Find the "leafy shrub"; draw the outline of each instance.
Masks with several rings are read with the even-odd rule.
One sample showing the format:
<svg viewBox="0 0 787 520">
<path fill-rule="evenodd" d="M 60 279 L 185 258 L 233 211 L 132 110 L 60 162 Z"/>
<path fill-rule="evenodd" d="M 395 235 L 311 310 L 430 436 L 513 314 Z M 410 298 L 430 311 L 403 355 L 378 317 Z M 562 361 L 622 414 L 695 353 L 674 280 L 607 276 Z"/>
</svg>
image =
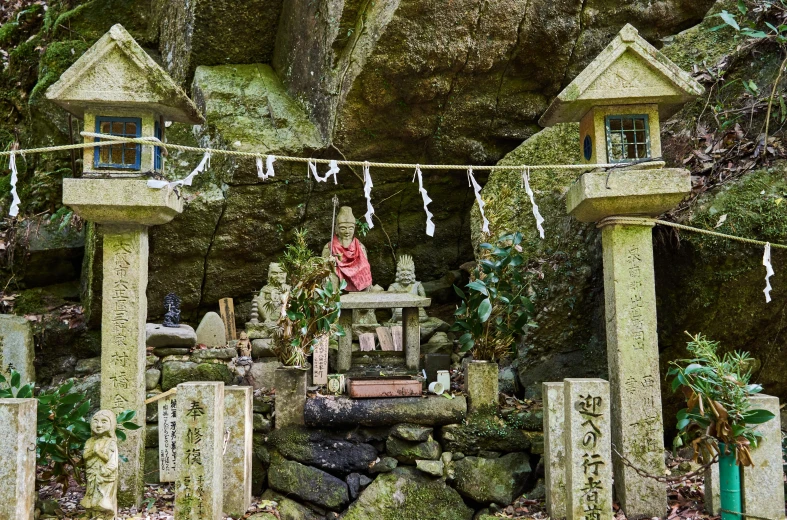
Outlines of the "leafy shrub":
<svg viewBox="0 0 787 520">
<path fill-rule="evenodd" d="M 494 361 L 511 352 L 515 336 L 536 325 L 531 319 L 535 309 L 526 295 L 527 287 L 522 275 L 522 266 L 525 260 L 521 247 L 522 235 L 518 233 L 502 235 L 494 245 L 487 243 L 479 245 L 484 252 L 466 287 L 467 293 L 455 286 L 453 287 L 463 302 L 455 312 L 456 320 L 451 330 L 465 333 L 459 339 L 463 353 L 472 349 L 474 359 Z"/>
<path fill-rule="evenodd" d="M 686 347 L 695 357 L 672 362 L 666 377 L 674 377 L 671 384 L 673 392 L 681 388 L 688 405 L 677 413 L 677 428 L 679 433 L 675 440 L 676 447 L 690 444 L 694 449 L 694 460 L 700 458 L 707 463 L 720 451 L 718 443 L 724 443 L 729 450 L 734 448 L 737 464 L 744 466 L 751 466 L 750 448 L 756 448 L 762 435 L 751 427 L 774 418 L 774 414 L 764 409 L 752 409 L 749 400 L 750 396 L 763 391 L 759 384 L 750 384 L 752 358 L 746 353 L 740 352 L 726 353 L 720 357 L 717 351 L 719 344 L 699 334 L 695 336 L 688 335 L 692 338 Z"/>
<path fill-rule="evenodd" d="M 58 387 L 40 393 L 37 397 L 37 434 L 36 453 L 38 466 L 48 466 L 42 475 L 42 480 L 47 481 L 53 479 L 67 487 L 69 478 L 73 477 L 79 484 L 83 484 L 84 462 L 82 458 L 85 443 L 91 436 L 90 423 L 86 416 L 90 408 L 90 400 L 86 398 L 86 394 L 74 391 L 74 381 L 71 380 Z M 0 386 L 6 384 L 8 388 L 0 388 L 0 398 L 16 398 L 33 397 L 34 383 L 29 383 L 20 387 L 21 378 L 19 373 L 12 369 L 10 381 L 0 374 Z M 126 410 L 117 415 L 118 427 L 115 432 L 119 440 L 126 440 L 125 430 L 136 430 L 142 427 L 133 422 L 136 411 Z"/>
<path fill-rule="evenodd" d="M 338 337 L 344 335 L 344 331 L 337 323 L 340 312 L 340 294 L 347 284 L 343 279 L 335 288 L 330 276 L 333 272 L 333 263 L 330 259 L 315 255 L 306 244 L 306 230 L 297 230 L 295 234 L 295 242 L 286 246 L 281 263 L 291 287 L 284 299 L 286 311 L 278 321 L 273 334 L 275 350 L 281 363 L 286 366 L 305 366 L 306 356 L 312 351 L 320 336 Z"/>
</svg>

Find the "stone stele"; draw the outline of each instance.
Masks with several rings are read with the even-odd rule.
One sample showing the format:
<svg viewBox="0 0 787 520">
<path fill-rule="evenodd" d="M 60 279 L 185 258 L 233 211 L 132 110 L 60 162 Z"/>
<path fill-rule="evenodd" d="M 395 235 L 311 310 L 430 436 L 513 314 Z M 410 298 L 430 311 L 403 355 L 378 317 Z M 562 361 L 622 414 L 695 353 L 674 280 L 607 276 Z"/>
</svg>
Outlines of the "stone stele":
<svg viewBox="0 0 787 520">
<path fill-rule="evenodd" d="M 546 496 L 546 508 L 551 518 L 564 518 L 566 514 L 566 466 L 565 425 L 564 382 L 543 382 L 542 387 L 544 418 L 543 416 L 544 448 L 545 457 L 544 461 Z"/>
<path fill-rule="evenodd" d="M 188 382 L 177 386 L 176 464 L 177 478 L 175 485 L 175 496 L 174 517 L 180 520 L 218 520 L 222 518 L 224 488 L 223 481 L 224 409 L 224 383 L 208 382 Z"/>
<path fill-rule="evenodd" d="M 565 379 L 564 384 L 564 392 L 566 463 L 566 491 L 567 495 L 566 516 L 567 520 L 577 520 L 589 518 L 611 518 L 613 513 L 612 490 L 612 468 L 610 422 L 610 386 L 608 382 L 600 379 Z"/>
<path fill-rule="evenodd" d="M 233 386 L 225 388 L 224 400 L 225 410 L 224 420 L 225 432 L 228 437 L 224 454 L 224 474 L 223 478 L 224 486 L 224 512 L 233 517 L 241 517 L 251 505 L 252 497 L 252 446 L 253 424 L 252 406 L 253 388 L 248 386 Z"/>
<path fill-rule="evenodd" d="M 774 414 L 775 418 L 755 427 L 763 436 L 757 448 L 751 450 L 753 466 L 743 468 L 741 478 L 743 512 L 748 515 L 778 520 L 785 519 L 785 500 L 783 479 L 782 446 L 782 438 L 779 401 L 778 397 L 766 395 L 755 395 L 750 398 L 751 408 L 756 409 L 765 409 Z"/>
<path fill-rule="evenodd" d="M 196 330 L 197 340 L 197 345 L 204 345 L 210 348 L 222 348 L 227 345 L 226 330 L 224 323 L 220 315 L 215 312 L 208 312 L 203 318 Z"/>
<path fill-rule="evenodd" d="M 0 519 L 33 519 L 36 495 L 35 486 L 35 474 L 36 464 L 35 449 L 36 443 L 37 399 L 0 399 Z"/>
<path fill-rule="evenodd" d="M 30 323 L 24 317 L 2 314 L 0 318 L 0 373 L 7 378 L 10 376 L 10 369 L 16 370 L 21 375 L 21 384 L 26 384 L 35 381 L 35 374 L 33 362 L 34 358 L 34 348 L 33 335 Z"/>
</svg>

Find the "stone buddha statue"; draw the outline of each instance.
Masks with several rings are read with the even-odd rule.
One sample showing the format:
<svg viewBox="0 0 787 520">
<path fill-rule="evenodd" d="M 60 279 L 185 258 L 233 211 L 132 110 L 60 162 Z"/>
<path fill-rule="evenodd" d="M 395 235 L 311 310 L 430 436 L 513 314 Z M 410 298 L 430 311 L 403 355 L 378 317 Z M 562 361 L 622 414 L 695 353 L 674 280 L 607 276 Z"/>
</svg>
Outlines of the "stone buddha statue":
<svg viewBox="0 0 787 520">
<path fill-rule="evenodd" d="M 252 302 L 251 320 L 245 325 L 251 339 L 267 338 L 271 336 L 271 330 L 276 324 L 281 314 L 282 299 L 285 293 L 289 291 L 290 287 L 286 282 L 286 273 L 279 263 L 271 262 L 268 269 L 268 282 L 260 291 Z"/>
<path fill-rule="evenodd" d="M 422 297 L 426 297 L 425 291 L 421 282 L 416 280 L 414 263 L 413 258 L 409 255 L 401 255 L 397 263 L 396 275 L 395 282 L 389 286 L 388 292 L 399 293 L 408 293 Z M 392 322 L 401 322 L 402 318 L 402 308 L 396 308 L 392 310 Z M 419 321 L 423 322 L 429 319 L 424 309 L 420 307 L 419 312 Z"/>
<path fill-rule="evenodd" d="M 344 205 L 338 212 L 333 240 L 324 246 L 322 253 L 323 258 L 335 258 L 336 276 L 331 277 L 335 284 L 339 279 L 347 281 L 346 291 L 351 292 L 364 291 L 372 285 L 371 271 L 366 248 L 355 236 L 355 218 L 350 207 Z"/>
</svg>

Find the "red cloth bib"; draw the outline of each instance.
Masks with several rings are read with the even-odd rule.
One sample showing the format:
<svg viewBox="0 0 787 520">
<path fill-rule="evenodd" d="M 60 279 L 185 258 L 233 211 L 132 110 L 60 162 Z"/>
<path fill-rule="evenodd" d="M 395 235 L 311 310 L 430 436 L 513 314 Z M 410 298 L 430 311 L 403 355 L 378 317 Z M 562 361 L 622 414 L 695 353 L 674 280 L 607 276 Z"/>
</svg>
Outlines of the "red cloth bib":
<svg viewBox="0 0 787 520">
<path fill-rule="evenodd" d="M 347 282 L 346 290 L 349 292 L 357 292 L 363 290 L 372 285 L 372 277 L 369 263 L 358 239 L 354 237 L 348 248 L 344 248 L 337 236 L 334 235 L 332 245 L 332 253 L 337 259 L 337 274 L 339 278 Z"/>
</svg>

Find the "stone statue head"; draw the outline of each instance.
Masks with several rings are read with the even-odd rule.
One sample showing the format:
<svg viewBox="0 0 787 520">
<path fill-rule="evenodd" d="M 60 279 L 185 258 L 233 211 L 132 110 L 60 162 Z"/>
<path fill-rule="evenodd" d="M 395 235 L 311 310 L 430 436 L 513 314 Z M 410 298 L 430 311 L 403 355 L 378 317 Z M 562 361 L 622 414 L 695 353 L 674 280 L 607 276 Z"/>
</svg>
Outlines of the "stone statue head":
<svg viewBox="0 0 787 520">
<path fill-rule="evenodd" d="M 100 410 L 94 414 L 91 420 L 91 431 L 94 436 L 106 436 L 115 437 L 115 432 L 117 425 L 115 414 L 109 410 Z"/>
<path fill-rule="evenodd" d="M 283 286 L 286 282 L 286 273 L 282 267 L 279 263 L 272 262 L 269 264 L 268 277 L 268 283 L 272 285 L 276 285 Z"/>
<path fill-rule="evenodd" d="M 410 255 L 401 255 L 397 263 L 396 280 L 399 283 L 408 285 L 413 283 L 416 281 L 414 261 Z"/>
<path fill-rule="evenodd" d="M 354 236 L 356 220 L 352 212 L 352 208 L 346 206 L 341 207 L 337 216 L 335 233 L 344 247 L 348 247 Z"/>
</svg>

